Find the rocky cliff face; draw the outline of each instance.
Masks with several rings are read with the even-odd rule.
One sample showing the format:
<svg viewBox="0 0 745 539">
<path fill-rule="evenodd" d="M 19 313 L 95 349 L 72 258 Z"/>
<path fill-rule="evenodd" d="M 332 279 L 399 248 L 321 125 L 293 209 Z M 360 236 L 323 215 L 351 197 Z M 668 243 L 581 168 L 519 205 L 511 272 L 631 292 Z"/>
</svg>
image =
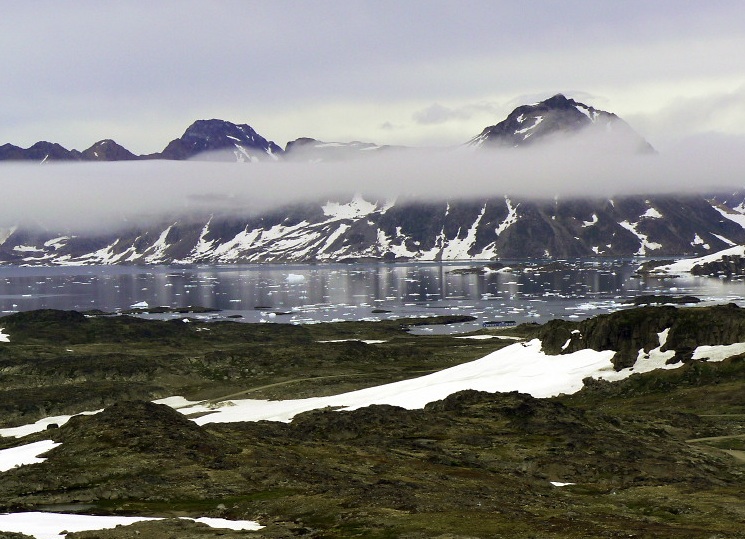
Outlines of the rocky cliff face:
<svg viewBox="0 0 745 539">
<path fill-rule="evenodd" d="M 660 352 L 675 351 L 667 362 L 690 361 L 696 347 L 704 345 L 728 345 L 745 341 L 745 310 L 731 304 L 704 308 L 684 309 L 668 306 L 639 308 L 600 316 L 579 322 L 553 320 L 542 326 L 537 332 L 543 343 L 543 349 L 552 354 L 571 353 L 582 349 L 605 350 L 617 350 L 613 360 L 616 369 L 633 367 L 637 361 L 640 353 L 647 353 L 658 348 Z"/>
</svg>

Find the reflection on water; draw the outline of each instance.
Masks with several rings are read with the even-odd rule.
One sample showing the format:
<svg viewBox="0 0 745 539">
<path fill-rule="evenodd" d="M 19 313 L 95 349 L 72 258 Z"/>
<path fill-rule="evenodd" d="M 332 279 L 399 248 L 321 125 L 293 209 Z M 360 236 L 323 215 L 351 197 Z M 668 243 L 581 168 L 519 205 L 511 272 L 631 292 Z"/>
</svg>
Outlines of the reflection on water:
<svg viewBox="0 0 745 539">
<path fill-rule="evenodd" d="M 133 304 L 144 302 L 151 306 L 202 306 L 222 310 L 218 317 L 240 314 L 246 321 L 303 322 L 419 316 L 435 314 L 473 314 L 482 320 L 544 321 L 551 318 L 580 318 L 621 308 L 624 300 L 643 294 L 657 293 L 694 295 L 711 302 L 743 302 L 743 283 L 706 278 L 639 279 L 632 276 L 639 262 L 625 260 L 581 260 L 547 266 L 529 265 L 518 271 L 477 273 L 460 271 L 478 266 L 446 264 L 267 265 L 178 267 L 166 266 L 144 267 L 117 266 L 53 267 L 38 268 L 0 267 L 0 309 L 3 313 L 44 308 L 111 311 L 127 309 Z"/>
</svg>

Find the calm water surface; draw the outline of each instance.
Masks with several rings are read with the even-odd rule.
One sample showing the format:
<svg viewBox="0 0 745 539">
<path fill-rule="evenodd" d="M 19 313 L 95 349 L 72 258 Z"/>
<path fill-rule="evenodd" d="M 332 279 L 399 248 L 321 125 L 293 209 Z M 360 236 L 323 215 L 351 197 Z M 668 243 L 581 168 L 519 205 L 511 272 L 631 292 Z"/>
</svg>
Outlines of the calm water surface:
<svg viewBox="0 0 745 539">
<path fill-rule="evenodd" d="M 250 322 L 263 321 L 297 323 L 348 320 L 375 320 L 405 316 L 424 316 L 442 314 L 467 314 L 477 316 L 478 322 L 458 329 L 470 330 L 486 320 L 545 321 L 552 318 L 582 318 L 623 308 L 624 301 L 642 294 L 691 294 L 709 303 L 734 302 L 745 307 L 745 285 L 739 281 L 689 277 L 657 279 L 632 277 L 640 261 L 603 259 L 570 261 L 545 267 L 530 263 L 526 270 L 513 272 L 461 273 L 463 269 L 481 267 L 473 264 L 371 264 L 211 266 L 184 267 L 162 266 L 0 267 L 0 310 L 2 314 L 42 308 L 117 311 L 145 302 L 150 306 L 200 306 L 220 309 L 219 313 L 197 316 L 207 320 L 237 315 Z"/>
</svg>

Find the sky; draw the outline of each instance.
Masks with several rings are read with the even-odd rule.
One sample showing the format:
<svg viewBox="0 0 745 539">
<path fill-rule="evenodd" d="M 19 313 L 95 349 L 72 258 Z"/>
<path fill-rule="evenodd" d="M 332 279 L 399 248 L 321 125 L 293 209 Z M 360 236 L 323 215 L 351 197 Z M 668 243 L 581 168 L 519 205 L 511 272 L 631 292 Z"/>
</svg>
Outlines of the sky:
<svg viewBox="0 0 745 539">
<path fill-rule="evenodd" d="M 264 1 L 212 0 L 32 1 L 0 0 L 0 71 L 3 75 L 0 105 L 0 142 L 26 147 L 43 139 L 81 150 L 110 137 L 137 154 L 158 152 L 197 119 L 218 118 L 249 125 L 281 146 L 299 137 L 308 136 L 327 141 L 359 141 L 417 146 L 459 145 L 502 119 L 517 105 L 538 101 L 559 92 L 591 106 L 619 114 L 660 151 L 703 136 L 742 137 L 745 132 L 745 4 L 740 0 L 626 0 L 622 1 L 568 0 L 449 0 L 282 0 Z"/>
</svg>

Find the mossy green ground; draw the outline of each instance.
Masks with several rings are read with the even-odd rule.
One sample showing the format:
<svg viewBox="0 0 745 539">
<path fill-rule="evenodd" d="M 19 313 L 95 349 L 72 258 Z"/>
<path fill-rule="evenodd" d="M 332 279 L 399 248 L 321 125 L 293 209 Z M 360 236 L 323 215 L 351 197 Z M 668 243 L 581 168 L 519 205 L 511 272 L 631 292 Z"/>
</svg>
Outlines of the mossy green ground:
<svg viewBox="0 0 745 539">
<path fill-rule="evenodd" d="M 102 414 L 76 418 L 65 426 L 27 437 L 26 441 L 50 437 L 62 443 L 45 462 L 0 474 L 0 510 L 25 510 L 77 506 L 90 512 L 168 516 L 211 516 L 257 520 L 267 527 L 258 532 L 233 532 L 172 520 L 104 531 L 69 534 L 70 538 L 324 537 L 411 538 L 745 537 L 745 467 L 737 455 L 745 429 L 745 360 L 737 357 L 720 363 L 691 362 L 677 370 L 653 372 L 613 384 L 594 382 L 575 395 L 543 400 L 520 394 L 460 393 L 416 411 L 377 405 L 350 412 L 316 411 L 302 414 L 289 424 L 266 422 L 198 426 L 169 408 L 143 401 L 175 394 L 204 399 L 264 387 L 249 396 L 278 397 L 333 393 L 414 376 L 480 357 L 506 344 L 497 340 L 473 341 L 444 336 L 413 336 L 401 329 L 406 322 L 350 323 L 303 326 L 150 322 L 128 317 L 92 318 L 46 311 L 2 319 L 11 341 L 0 348 L 3 426 L 28 422 L 42 415 L 109 406 Z M 319 341 L 351 338 L 386 340 L 381 344 Z M 508 331 L 529 336 L 543 329 L 525 326 Z M 550 481 L 576 483 L 557 488 Z M 2 447 L 19 441 L 1 439 Z"/>
</svg>

